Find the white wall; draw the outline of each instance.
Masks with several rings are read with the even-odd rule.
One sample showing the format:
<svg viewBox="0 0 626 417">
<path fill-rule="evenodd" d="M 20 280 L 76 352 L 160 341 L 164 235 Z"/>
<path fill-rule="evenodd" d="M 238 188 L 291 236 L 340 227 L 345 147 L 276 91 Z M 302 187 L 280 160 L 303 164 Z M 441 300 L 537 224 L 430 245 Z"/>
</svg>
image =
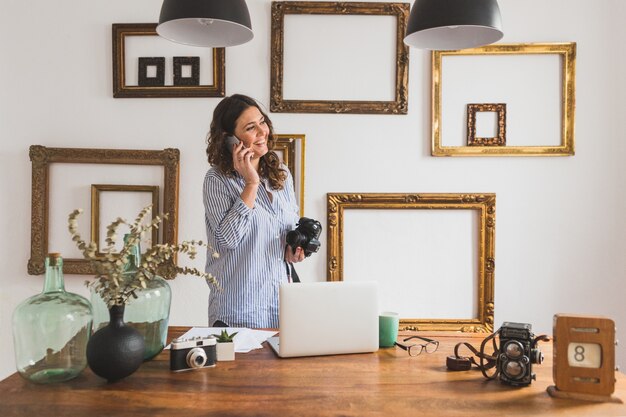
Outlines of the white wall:
<svg viewBox="0 0 626 417">
<path fill-rule="evenodd" d="M 507 320 L 533 323 L 535 332 L 550 332 L 552 316 L 556 311 L 607 315 L 617 320 L 619 336 L 625 340 L 626 310 L 623 303 L 626 273 L 626 191 L 622 159 L 626 151 L 623 138 L 626 60 L 624 49 L 626 6 L 622 0 L 500 0 L 507 42 L 575 41 L 578 45 L 576 105 L 576 156 L 564 158 L 435 158 L 430 156 L 430 60 L 428 52 L 411 50 L 409 112 L 406 116 L 354 115 L 270 114 L 278 133 L 306 133 L 306 215 L 326 222 L 326 192 L 497 192 L 495 324 Z M 33 144 L 61 147 L 137 148 L 152 149 L 175 147 L 181 150 L 180 238 L 204 238 L 201 186 L 206 167 L 204 139 L 217 98 L 191 99 L 113 99 L 111 75 L 111 23 L 157 22 L 161 0 L 26 1 L 2 0 L 3 10 L 0 16 L 0 157 L 1 183 L 0 226 L 4 237 L 0 242 L 3 264 L 0 281 L 0 378 L 14 372 L 10 315 L 20 301 L 42 290 L 42 276 L 28 276 L 26 269 L 30 248 L 31 167 L 27 148 Z M 248 0 L 255 34 L 253 42 L 226 50 L 226 93 L 247 93 L 269 106 L 270 0 Z M 187 276 L 173 282 L 172 325 L 206 325 L 207 289 L 204 283 Z M 298 270 L 305 281 L 325 280 L 325 249 Z M 85 294 L 83 276 L 66 276 L 66 289 Z M 625 348 L 619 347 L 619 362 L 626 364 Z"/>
</svg>

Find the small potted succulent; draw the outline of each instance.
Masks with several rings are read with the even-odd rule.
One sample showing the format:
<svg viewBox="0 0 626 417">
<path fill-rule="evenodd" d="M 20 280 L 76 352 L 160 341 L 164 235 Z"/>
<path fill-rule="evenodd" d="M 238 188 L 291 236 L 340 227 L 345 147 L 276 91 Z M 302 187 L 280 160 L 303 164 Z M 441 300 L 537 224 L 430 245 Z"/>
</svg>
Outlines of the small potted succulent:
<svg viewBox="0 0 626 417">
<path fill-rule="evenodd" d="M 235 360 L 235 356 L 234 345 L 233 339 L 237 332 L 230 334 L 224 329 L 219 335 L 215 335 L 217 343 L 216 347 L 217 361 L 231 361 Z"/>
</svg>

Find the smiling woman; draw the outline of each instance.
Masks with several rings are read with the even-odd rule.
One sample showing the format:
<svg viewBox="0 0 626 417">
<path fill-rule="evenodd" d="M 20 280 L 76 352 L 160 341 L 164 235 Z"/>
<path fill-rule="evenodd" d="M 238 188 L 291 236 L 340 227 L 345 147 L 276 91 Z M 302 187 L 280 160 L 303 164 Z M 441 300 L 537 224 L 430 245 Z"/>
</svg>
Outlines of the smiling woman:
<svg viewBox="0 0 626 417">
<path fill-rule="evenodd" d="M 209 298 L 209 326 L 227 325 L 233 327 L 278 328 L 278 288 L 281 283 L 291 281 L 291 264 L 303 260 L 305 256 L 302 248 L 290 248 L 286 242 L 286 235 L 297 224 L 299 211 L 291 174 L 273 150 L 274 138 L 272 123 L 255 100 L 243 95 L 233 95 L 222 100 L 215 108 L 208 137 L 207 156 L 211 167 L 205 176 L 204 189 L 205 220 L 208 240 L 220 254 L 219 258 L 207 257 L 206 271 L 216 276 L 223 291 L 211 291 Z"/>
</svg>

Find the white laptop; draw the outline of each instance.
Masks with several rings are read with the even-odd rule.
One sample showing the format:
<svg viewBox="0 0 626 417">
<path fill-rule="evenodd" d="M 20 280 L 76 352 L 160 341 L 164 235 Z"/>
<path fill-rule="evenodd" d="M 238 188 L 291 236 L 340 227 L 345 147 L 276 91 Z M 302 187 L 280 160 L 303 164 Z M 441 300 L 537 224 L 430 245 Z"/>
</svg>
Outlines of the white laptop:
<svg viewBox="0 0 626 417">
<path fill-rule="evenodd" d="M 315 283 L 302 283 L 282 284 L 280 288 L 279 336 L 268 339 L 268 343 L 280 357 L 294 357 L 373 352 L 378 349 L 379 342 L 378 327 L 378 298 L 376 282 L 317 282 Z"/>
</svg>

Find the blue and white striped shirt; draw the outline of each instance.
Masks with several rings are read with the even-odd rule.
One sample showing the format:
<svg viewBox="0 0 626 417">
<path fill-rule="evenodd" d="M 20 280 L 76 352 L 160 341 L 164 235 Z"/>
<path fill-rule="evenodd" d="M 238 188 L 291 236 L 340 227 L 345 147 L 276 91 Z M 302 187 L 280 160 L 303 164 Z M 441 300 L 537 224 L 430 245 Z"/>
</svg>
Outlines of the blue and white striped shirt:
<svg viewBox="0 0 626 417">
<path fill-rule="evenodd" d="M 267 179 L 261 179 L 253 209 L 249 208 L 240 197 L 245 184 L 239 173 L 230 179 L 215 168 L 210 168 L 205 177 L 203 190 L 205 211 L 205 219 L 208 243 L 220 254 L 219 258 L 214 258 L 207 252 L 206 272 L 215 276 L 223 290 L 211 289 L 208 309 L 209 327 L 218 319 L 233 327 L 266 328 L 278 328 L 278 292 L 280 283 L 288 280 L 284 253 L 287 233 L 294 228 L 299 218 L 292 177 L 285 165 L 282 166 L 288 173 L 283 190 L 272 190 Z M 268 195 L 269 191 L 272 195 L 272 200 Z"/>
</svg>

